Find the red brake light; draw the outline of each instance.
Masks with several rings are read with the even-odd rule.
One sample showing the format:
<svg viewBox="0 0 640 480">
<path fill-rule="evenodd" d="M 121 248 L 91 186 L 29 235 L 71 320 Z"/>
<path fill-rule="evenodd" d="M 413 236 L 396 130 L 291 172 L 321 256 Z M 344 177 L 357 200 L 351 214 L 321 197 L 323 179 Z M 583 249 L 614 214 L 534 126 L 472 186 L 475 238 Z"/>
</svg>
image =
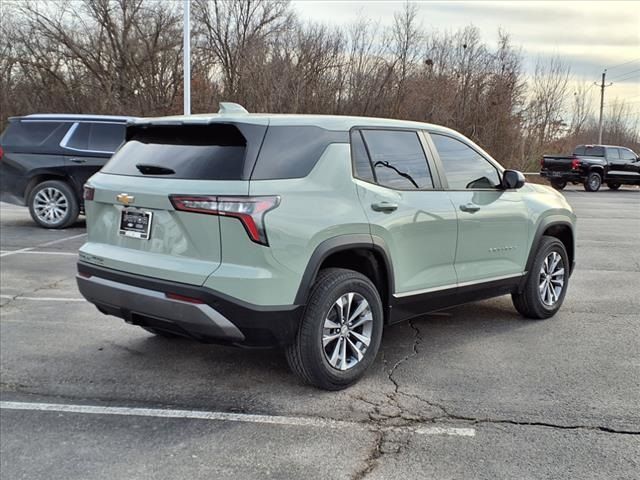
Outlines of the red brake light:
<svg viewBox="0 0 640 480">
<path fill-rule="evenodd" d="M 0 145 L 0 160 L 2 160 L 4 153 L 4 151 L 2 147 Z"/>
<path fill-rule="evenodd" d="M 202 300 L 178 294 L 170 293 L 165 293 L 166 298 L 190 303 L 199 304 L 203 304 L 204 302 Z"/>
<path fill-rule="evenodd" d="M 84 185 L 83 192 L 83 199 L 86 200 L 93 200 L 94 198 L 95 190 L 92 186 Z"/>
<path fill-rule="evenodd" d="M 574 170 L 579 168 L 580 164 L 580 160 L 578 158 L 574 158 L 573 157 L 571 166 Z"/>
<path fill-rule="evenodd" d="M 251 240 L 262 245 L 268 245 L 264 221 L 265 214 L 279 205 L 280 197 L 276 196 L 239 196 L 235 197 L 215 196 L 195 196 L 169 195 L 170 201 L 176 210 L 214 215 L 235 217 L 241 221 Z"/>
<path fill-rule="evenodd" d="M 545 160 L 543 156 L 540 160 L 540 164 L 543 168 L 544 166 L 544 160 Z"/>
</svg>

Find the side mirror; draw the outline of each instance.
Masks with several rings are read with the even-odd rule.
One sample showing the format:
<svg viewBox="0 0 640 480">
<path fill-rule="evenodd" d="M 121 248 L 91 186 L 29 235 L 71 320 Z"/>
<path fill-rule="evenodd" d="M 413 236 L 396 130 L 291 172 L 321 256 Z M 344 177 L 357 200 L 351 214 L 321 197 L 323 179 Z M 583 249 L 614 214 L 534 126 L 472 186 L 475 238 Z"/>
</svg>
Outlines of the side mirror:
<svg viewBox="0 0 640 480">
<path fill-rule="evenodd" d="M 520 171 L 512 170 L 506 170 L 503 172 L 502 183 L 502 187 L 505 189 L 519 189 L 524 185 L 526 180 L 524 175 Z"/>
</svg>

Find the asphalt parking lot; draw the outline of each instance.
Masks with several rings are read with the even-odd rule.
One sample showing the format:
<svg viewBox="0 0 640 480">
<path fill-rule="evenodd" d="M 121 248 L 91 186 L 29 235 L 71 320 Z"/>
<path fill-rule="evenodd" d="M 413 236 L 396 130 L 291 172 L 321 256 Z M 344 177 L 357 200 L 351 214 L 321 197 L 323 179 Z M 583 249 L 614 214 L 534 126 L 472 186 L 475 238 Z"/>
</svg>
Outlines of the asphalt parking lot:
<svg viewBox="0 0 640 480">
<path fill-rule="evenodd" d="M 564 192 L 578 214 L 577 265 L 563 309 L 548 321 L 526 321 L 517 315 L 508 297 L 462 306 L 388 328 L 376 363 L 362 382 L 341 393 L 322 392 L 299 384 L 279 351 L 239 349 L 157 338 L 114 317 L 106 317 L 80 298 L 74 283 L 76 252 L 84 240 L 84 223 L 62 232 L 37 229 L 23 208 L 0 204 L 1 340 L 0 471 L 3 479 L 58 479 L 259 478 L 352 479 L 639 478 L 640 463 L 640 191 L 636 189 L 590 193 L 575 188 Z"/>
</svg>

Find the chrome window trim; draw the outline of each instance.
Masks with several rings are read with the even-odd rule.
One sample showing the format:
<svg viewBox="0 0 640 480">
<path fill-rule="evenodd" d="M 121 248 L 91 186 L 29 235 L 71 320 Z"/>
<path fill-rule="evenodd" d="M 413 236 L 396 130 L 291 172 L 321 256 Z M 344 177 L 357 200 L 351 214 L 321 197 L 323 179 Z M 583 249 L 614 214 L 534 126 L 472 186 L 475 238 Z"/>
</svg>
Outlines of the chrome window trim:
<svg viewBox="0 0 640 480">
<path fill-rule="evenodd" d="M 516 278 L 524 276 L 528 272 L 523 272 L 523 273 L 507 275 L 478 280 L 471 281 L 440 286 L 406 292 L 392 294 L 396 298 L 400 298 L 444 290 L 468 286 L 485 283 L 489 283 L 495 281 L 504 280 L 512 278 Z"/>
</svg>

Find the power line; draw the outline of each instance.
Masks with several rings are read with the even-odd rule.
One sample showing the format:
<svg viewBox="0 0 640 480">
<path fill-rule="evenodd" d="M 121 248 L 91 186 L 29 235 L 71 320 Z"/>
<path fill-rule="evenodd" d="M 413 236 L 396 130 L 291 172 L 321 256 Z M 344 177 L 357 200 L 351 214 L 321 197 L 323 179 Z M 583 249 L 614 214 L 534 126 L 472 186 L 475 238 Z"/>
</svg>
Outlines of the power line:
<svg viewBox="0 0 640 480">
<path fill-rule="evenodd" d="M 615 69 L 628 64 L 636 62 L 636 61 L 640 61 L 640 57 L 629 61 L 622 63 L 609 67 L 607 67 L 607 70 Z"/>
<path fill-rule="evenodd" d="M 633 77 L 636 72 L 640 72 L 640 68 L 625 73 L 620 76 L 611 79 L 611 81 L 618 81 L 627 79 L 627 76 L 630 75 L 629 79 L 630 78 Z"/>
</svg>

